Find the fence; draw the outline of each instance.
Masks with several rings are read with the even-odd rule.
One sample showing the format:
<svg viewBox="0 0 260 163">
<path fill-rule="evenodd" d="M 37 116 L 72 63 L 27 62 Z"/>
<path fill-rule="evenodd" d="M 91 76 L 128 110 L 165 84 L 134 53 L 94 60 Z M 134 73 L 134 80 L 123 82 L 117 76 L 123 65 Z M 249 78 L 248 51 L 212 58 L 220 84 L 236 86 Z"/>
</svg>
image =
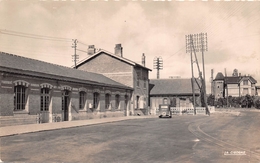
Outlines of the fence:
<svg viewBox="0 0 260 163">
<path fill-rule="evenodd" d="M 196 107 L 196 114 L 201 114 L 206 115 L 206 111 L 205 107 Z"/>
<path fill-rule="evenodd" d="M 195 112 L 193 107 L 170 107 L 172 114 L 173 115 L 195 115 Z M 200 115 L 206 115 L 206 108 L 204 107 L 196 107 L 196 116 L 197 114 Z M 214 107 L 210 107 L 209 105 L 209 110 L 210 112 L 214 112 L 215 110 L 215 108 Z M 156 114 L 158 115 L 159 114 L 158 109 L 157 110 Z"/>
</svg>

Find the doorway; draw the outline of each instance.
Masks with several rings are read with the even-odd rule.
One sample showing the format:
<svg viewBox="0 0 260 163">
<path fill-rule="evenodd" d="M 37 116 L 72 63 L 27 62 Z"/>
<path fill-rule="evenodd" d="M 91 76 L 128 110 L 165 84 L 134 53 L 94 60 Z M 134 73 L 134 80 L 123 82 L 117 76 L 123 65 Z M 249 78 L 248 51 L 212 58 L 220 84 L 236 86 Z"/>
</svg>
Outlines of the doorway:
<svg viewBox="0 0 260 163">
<path fill-rule="evenodd" d="M 69 94 L 70 92 L 67 90 L 65 90 L 62 94 L 62 109 L 63 113 L 62 117 L 63 121 L 68 121 L 69 119 L 69 105 L 70 101 Z"/>
</svg>

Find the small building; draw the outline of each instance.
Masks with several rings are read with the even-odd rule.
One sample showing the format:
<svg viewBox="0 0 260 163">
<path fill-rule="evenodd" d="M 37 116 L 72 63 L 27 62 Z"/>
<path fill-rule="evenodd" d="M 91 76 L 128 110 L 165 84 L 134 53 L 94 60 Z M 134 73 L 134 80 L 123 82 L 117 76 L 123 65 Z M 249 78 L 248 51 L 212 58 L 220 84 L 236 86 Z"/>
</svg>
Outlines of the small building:
<svg viewBox="0 0 260 163">
<path fill-rule="evenodd" d="M 168 104 L 172 107 L 192 107 L 193 109 L 193 102 L 192 79 L 184 79 L 178 78 L 180 79 L 150 79 L 150 114 L 155 115 L 158 109 L 160 104 Z M 200 101 L 199 100 L 200 92 L 196 83 L 194 83 L 196 102 Z"/>
<path fill-rule="evenodd" d="M 147 114 L 148 103 L 149 91 L 149 71 L 152 70 L 142 65 L 137 63 L 123 57 L 123 48 L 120 44 L 116 44 L 115 49 L 115 53 L 111 53 L 104 50 L 100 50 L 96 53 L 92 46 L 88 49 L 92 52 L 90 52 L 90 56 L 83 60 L 78 63 L 77 64 L 76 68 L 84 71 L 98 73 L 103 75 L 111 79 L 129 87 L 133 89 L 132 97 L 131 95 L 130 99 L 131 103 L 129 111 L 126 115 L 142 115 Z"/>
<path fill-rule="evenodd" d="M 1 52 L 0 55 L 0 106 L 1 126 L 6 125 L 11 125 L 40 122 L 43 123 L 62 121 L 70 121 L 74 120 L 98 118 L 121 116 L 125 116 L 130 107 L 130 96 L 132 98 L 133 88 L 115 81 L 101 74 L 100 74 L 78 70 L 41 61 Z"/>
</svg>

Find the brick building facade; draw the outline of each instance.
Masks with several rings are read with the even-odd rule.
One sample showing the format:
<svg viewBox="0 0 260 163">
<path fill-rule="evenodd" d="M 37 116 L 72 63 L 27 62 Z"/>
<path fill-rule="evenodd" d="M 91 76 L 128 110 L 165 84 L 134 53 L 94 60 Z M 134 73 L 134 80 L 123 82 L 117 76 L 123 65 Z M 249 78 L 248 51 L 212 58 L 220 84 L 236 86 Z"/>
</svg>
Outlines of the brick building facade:
<svg viewBox="0 0 260 163">
<path fill-rule="evenodd" d="M 74 69 L 18 56 L 1 52 L 0 57 L 0 106 L 1 126 L 8 125 L 12 125 L 30 123 L 36 123 L 36 118 L 41 122 L 70 121 L 74 120 L 98 118 L 118 116 L 125 116 L 130 106 L 130 99 L 134 90 L 130 87 L 114 81 L 103 75 Z"/>
<path fill-rule="evenodd" d="M 93 53 L 87 58 L 78 63 L 76 67 L 77 69 L 89 72 L 99 73 L 111 79 L 127 86 L 131 87 L 133 90 L 132 96 L 130 97 L 131 103 L 129 111 L 126 115 L 147 114 L 148 103 L 149 93 L 148 89 L 149 81 L 149 73 L 150 69 L 149 69 L 144 66 L 127 59 L 123 57 L 123 52 L 121 44 L 117 44 L 115 48 L 115 52 L 114 54 L 104 50 L 101 50 L 93 54 Z"/>
</svg>

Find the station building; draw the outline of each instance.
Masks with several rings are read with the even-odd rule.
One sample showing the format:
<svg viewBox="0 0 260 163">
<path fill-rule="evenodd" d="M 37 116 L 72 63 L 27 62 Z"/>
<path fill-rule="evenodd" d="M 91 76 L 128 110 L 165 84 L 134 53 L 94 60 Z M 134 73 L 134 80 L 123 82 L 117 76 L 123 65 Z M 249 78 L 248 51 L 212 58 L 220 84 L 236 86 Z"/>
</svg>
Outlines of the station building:
<svg viewBox="0 0 260 163">
<path fill-rule="evenodd" d="M 0 108 L 1 126 L 10 125 L 37 123 L 79 120 L 97 118 L 121 116 L 125 116 L 130 108 L 131 102 L 130 102 L 134 92 L 133 87 L 115 81 L 101 74 L 74 69 L 45 62 L 2 52 L 0 52 Z"/>
<path fill-rule="evenodd" d="M 132 95 L 129 100 L 130 100 L 130 108 L 127 112 L 127 115 L 147 115 L 148 111 L 149 89 L 149 72 L 152 69 L 145 67 L 145 62 L 144 53 L 142 60 L 144 64 L 139 64 L 124 57 L 123 56 L 123 48 L 120 44 L 116 44 L 114 53 L 109 52 L 104 50 L 99 50 L 97 53 L 94 46 L 90 46 L 88 51 L 90 56 L 77 63 L 76 68 L 80 70 L 101 74 L 117 82 L 127 86 L 133 89 Z"/>
</svg>

